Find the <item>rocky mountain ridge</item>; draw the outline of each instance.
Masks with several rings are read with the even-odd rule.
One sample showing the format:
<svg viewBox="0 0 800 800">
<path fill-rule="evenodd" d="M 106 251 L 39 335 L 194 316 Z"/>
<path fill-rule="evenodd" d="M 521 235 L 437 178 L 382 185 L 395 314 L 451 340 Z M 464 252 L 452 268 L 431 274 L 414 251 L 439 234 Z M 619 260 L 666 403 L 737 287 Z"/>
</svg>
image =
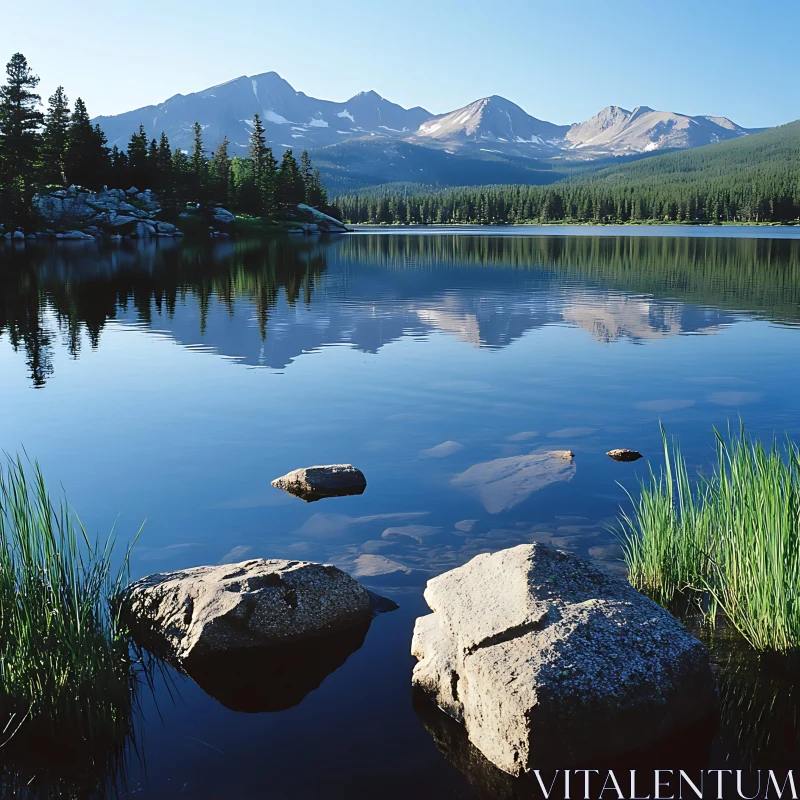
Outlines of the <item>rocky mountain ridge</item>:
<svg viewBox="0 0 800 800">
<path fill-rule="evenodd" d="M 398 138 L 432 148 L 460 147 L 466 144 L 495 143 L 505 153 L 519 152 L 535 157 L 573 151 L 604 155 L 693 147 L 743 135 L 751 132 L 724 117 L 686 115 L 638 106 L 632 111 L 611 105 L 584 122 L 560 125 L 533 117 L 516 104 L 498 95 L 482 98 L 449 113 L 435 115 L 421 107 L 407 109 L 389 101 L 374 91 L 362 92 L 341 103 L 314 98 L 296 90 L 275 71 L 254 76 L 243 76 L 190 95 L 178 94 L 157 105 L 148 106 L 118 115 L 96 118 L 112 145 L 124 146 L 141 123 L 150 137 L 165 131 L 174 145 L 187 149 L 191 146 L 192 125 L 196 119 L 202 124 L 207 145 L 213 147 L 227 134 L 234 150 L 246 151 L 254 113 L 260 113 L 265 123 L 270 143 L 275 150 L 323 147 L 363 136 Z"/>
<path fill-rule="evenodd" d="M 161 103 L 93 120 L 103 129 L 111 146 L 126 147 L 133 132 L 143 125 L 149 139 L 166 132 L 172 145 L 190 152 L 193 146 L 193 125 L 196 120 L 202 125 L 204 143 L 209 152 L 227 135 L 232 154 L 246 155 L 256 112 L 264 122 L 268 143 L 278 157 L 285 149 L 316 150 L 326 165 L 322 177 L 344 189 L 355 167 L 360 185 L 399 181 L 457 185 L 466 181 L 538 183 L 552 181 L 548 175 L 532 176 L 529 170 L 542 160 L 589 161 L 618 156 L 633 156 L 674 149 L 688 149 L 754 133 L 724 117 L 686 115 L 639 106 L 632 110 L 610 105 L 586 121 L 564 126 L 536 118 L 511 101 L 497 95 L 481 98 L 452 112 L 436 115 L 421 107 L 406 109 L 372 91 L 362 92 L 342 102 L 319 99 L 300 92 L 274 71 L 254 76 L 243 76 L 189 95 L 178 94 Z M 475 162 L 495 162 L 499 173 L 484 180 Z M 464 158 L 464 178 L 445 177 L 453 171 L 447 162 L 452 157 L 457 168 Z"/>
</svg>

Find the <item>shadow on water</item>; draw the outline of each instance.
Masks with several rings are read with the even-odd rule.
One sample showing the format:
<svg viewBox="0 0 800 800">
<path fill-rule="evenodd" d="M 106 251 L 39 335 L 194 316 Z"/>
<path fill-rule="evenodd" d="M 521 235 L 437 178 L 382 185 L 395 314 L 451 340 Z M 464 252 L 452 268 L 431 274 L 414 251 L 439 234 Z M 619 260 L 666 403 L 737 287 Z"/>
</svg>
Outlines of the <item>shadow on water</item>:
<svg viewBox="0 0 800 800">
<path fill-rule="evenodd" d="M 181 664 L 181 670 L 196 682 L 206 693 L 231 710 L 252 713 L 281 711 L 298 705 L 308 693 L 319 687 L 326 678 L 344 664 L 349 657 L 362 646 L 370 625 L 369 621 L 344 631 L 316 638 L 296 645 L 248 650 L 190 658 Z"/>
<path fill-rule="evenodd" d="M 518 800 L 546 797 L 542 792 L 534 774 L 516 778 L 495 767 L 469 740 L 465 728 L 439 709 L 418 689 L 413 696 L 414 709 L 442 755 L 465 776 L 481 800 Z M 595 769 L 602 774 L 611 771 L 625 776 L 631 770 L 646 772 L 656 769 L 682 769 L 688 772 L 696 772 L 707 767 L 714 733 L 715 721 L 709 718 L 664 739 L 648 748 L 623 754 L 613 759 L 604 757 L 596 762 L 541 764 L 540 775 L 546 787 L 558 779 L 558 771 Z M 602 737 L 604 732 L 598 729 L 597 736 Z"/>
<path fill-rule="evenodd" d="M 0 740 L 0 796 L 37 800 L 48 800 L 52 798 L 99 798 L 119 796 L 126 781 L 129 768 L 134 761 L 141 761 L 140 744 L 142 740 L 144 722 L 141 712 L 142 692 L 151 691 L 157 677 L 165 678 L 167 674 L 164 663 L 134 647 L 131 651 L 131 680 L 126 704 L 116 709 L 117 723 L 114 735 L 90 737 L 78 730 L 19 729 L 19 735 L 14 734 L 16 720 L 9 720 Z"/>
</svg>

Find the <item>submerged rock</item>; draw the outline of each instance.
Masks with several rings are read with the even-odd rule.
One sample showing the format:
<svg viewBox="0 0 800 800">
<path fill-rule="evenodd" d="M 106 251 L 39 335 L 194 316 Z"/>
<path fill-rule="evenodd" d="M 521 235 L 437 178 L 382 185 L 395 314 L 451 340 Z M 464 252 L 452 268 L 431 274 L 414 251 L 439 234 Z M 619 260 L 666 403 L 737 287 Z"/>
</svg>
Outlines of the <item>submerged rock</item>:
<svg viewBox="0 0 800 800">
<path fill-rule="evenodd" d="M 606 455 L 616 461 L 627 462 L 635 461 L 644 457 L 638 451 L 626 449 L 614 449 L 607 452 Z"/>
<path fill-rule="evenodd" d="M 418 658 L 412 682 L 431 696 L 438 706 L 464 725 L 473 745 L 498 768 L 513 775 L 564 763 L 583 763 L 649 745 L 704 718 L 711 712 L 715 699 L 707 651 L 673 616 L 622 580 L 606 574 L 579 557 L 536 543 L 476 557 L 465 565 L 429 581 L 424 596 L 434 613 L 417 619 L 411 653 Z"/>
<path fill-rule="evenodd" d="M 272 481 L 272 485 L 310 502 L 329 497 L 362 494 L 366 487 L 366 478 L 360 470 L 349 464 L 335 464 L 337 465 L 315 466 L 295 470 Z"/>
<path fill-rule="evenodd" d="M 168 658 L 181 660 L 193 657 L 274 646 L 289 646 L 323 635 L 330 635 L 367 621 L 372 617 L 377 598 L 354 579 L 334 566 L 298 561 L 254 559 L 235 564 L 197 567 L 179 571 L 150 575 L 131 584 L 123 595 L 125 614 L 138 641 L 150 649 Z"/>
<path fill-rule="evenodd" d="M 486 510 L 493 514 L 512 508 L 525 500 L 533 493 L 553 483 L 572 480 L 576 472 L 573 452 L 568 450 L 556 450 L 502 458 L 476 464 L 452 479 L 452 484 L 475 492 Z"/>
</svg>

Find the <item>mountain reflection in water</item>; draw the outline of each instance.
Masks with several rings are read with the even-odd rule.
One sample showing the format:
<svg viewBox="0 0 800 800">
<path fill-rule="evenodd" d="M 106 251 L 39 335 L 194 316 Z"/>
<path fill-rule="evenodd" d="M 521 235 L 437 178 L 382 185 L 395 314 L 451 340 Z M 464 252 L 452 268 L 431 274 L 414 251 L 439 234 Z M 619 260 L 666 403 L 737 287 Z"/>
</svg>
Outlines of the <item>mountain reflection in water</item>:
<svg viewBox="0 0 800 800">
<path fill-rule="evenodd" d="M 303 353 L 341 343 L 371 353 L 404 336 L 426 336 L 441 331 L 480 348 L 503 348 L 534 328 L 555 324 L 575 325 L 602 342 L 647 340 L 685 333 L 713 333 L 734 321 L 734 310 L 746 309 L 777 322 L 795 324 L 800 320 L 800 242 L 789 240 L 693 239 L 687 238 L 381 237 L 357 237 L 309 243 L 274 239 L 268 242 L 237 241 L 199 246 L 160 240 L 102 249 L 95 245 L 4 247 L 0 284 L 0 332 L 17 348 L 24 348 L 33 384 L 41 387 L 52 373 L 52 349 L 62 343 L 75 358 L 80 354 L 82 331 L 96 348 L 108 322 L 135 325 L 165 334 L 186 347 L 199 347 L 248 365 L 283 369 Z M 436 270 L 424 265 L 431 258 Z"/>
</svg>

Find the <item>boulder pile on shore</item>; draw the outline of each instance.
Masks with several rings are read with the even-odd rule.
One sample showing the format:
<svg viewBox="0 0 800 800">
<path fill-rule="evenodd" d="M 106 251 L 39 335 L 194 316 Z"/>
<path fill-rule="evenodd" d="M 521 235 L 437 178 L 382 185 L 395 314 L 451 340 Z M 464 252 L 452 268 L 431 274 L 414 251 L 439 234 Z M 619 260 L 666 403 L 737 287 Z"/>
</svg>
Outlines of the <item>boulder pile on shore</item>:
<svg viewBox="0 0 800 800">
<path fill-rule="evenodd" d="M 69 187 L 35 195 L 33 202 L 33 209 L 38 220 L 27 227 L 13 227 L 0 223 L 0 239 L 24 242 L 28 240 L 71 240 L 82 241 L 136 239 L 177 238 L 185 235 L 179 228 L 182 219 L 196 218 L 192 228 L 213 238 L 227 238 L 237 233 L 237 218 L 231 211 L 217 205 L 202 209 L 196 204 L 189 204 L 176 218 L 177 225 L 162 218 L 171 214 L 164 211 L 159 197 L 149 189 L 142 191 L 133 186 L 126 190 L 104 187 L 102 191 L 92 191 L 74 185 Z M 305 204 L 301 204 L 286 213 L 286 219 L 294 224 L 286 232 L 310 235 L 347 232 L 351 230 L 337 219 Z"/>
<path fill-rule="evenodd" d="M 71 187 L 37 195 L 33 200 L 34 209 L 41 221 L 34 232 L 20 229 L 0 231 L 0 235 L 7 239 L 49 239 L 84 240 L 134 238 L 174 238 L 184 236 L 176 225 L 159 219 L 162 208 L 157 196 L 149 190 L 140 192 L 135 186 L 126 190 L 105 188 L 97 193 L 75 186 Z"/>
</svg>

